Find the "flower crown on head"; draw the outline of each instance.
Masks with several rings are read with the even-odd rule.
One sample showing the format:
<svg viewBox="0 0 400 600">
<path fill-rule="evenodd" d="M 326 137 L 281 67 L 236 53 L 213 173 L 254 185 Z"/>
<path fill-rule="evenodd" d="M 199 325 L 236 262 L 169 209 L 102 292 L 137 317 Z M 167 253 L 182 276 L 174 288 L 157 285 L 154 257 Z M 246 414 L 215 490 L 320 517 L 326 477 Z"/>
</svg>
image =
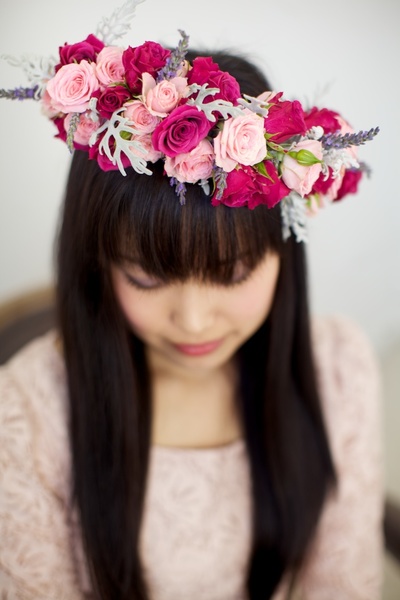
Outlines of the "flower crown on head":
<svg viewBox="0 0 400 600">
<path fill-rule="evenodd" d="M 43 111 L 56 125 L 58 134 L 72 152 L 74 148 L 87 151 L 104 171 L 119 169 L 123 176 L 129 166 L 140 174 L 153 175 L 147 164 L 164 161 L 164 170 L 181 203 L 185 203 L 186 184 L 200 184 L 214 206 L 224 204 L 230 207 L 246 206 L 252 210 L 261 203 L 271 208 L 280 202 L 283 224 L 283 236 L 287 240 L 292 230 L 298 241 L 306 241 L 306 214 L 356 191 L 363 172 L 369 172 L 365 164 L 358 162 L 356 148 L 375 136 L 380 128 L 356 133 L 338 113 L 326 108 L 305 110 L 299 101 L 284 100 L 282 93 L 266 92 L 255 98 L 242 93 L 238 83 L 232 75 L 221 70 L 211 57 L 196 57 L 191 64 L 185 58 L 188 48 L 188 37 L 182 30 L 179 45 L 172 51 L 153 41 L 125 49 L 112 43 L 129 29 L 129 20 L 141 0 L 128 0 L 82 42 L 60 47 L 58 60 L 52 59 L 33 61 L 25 57 L 20 60 L 5 56 L 11 64 L 24 67 L 32 87 L 0 91 L 0 98 L 41 100 Z"/>
</svg>

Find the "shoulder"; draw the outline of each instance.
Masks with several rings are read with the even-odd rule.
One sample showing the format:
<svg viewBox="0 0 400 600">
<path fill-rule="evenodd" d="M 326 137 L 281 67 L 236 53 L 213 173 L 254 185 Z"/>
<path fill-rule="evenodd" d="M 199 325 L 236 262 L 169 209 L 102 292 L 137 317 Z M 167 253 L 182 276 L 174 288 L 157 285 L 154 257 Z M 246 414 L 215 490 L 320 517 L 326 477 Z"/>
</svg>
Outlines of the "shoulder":
<svg viewBox="0 0 400 600">
<path fill-rule="evenodd" d="M 64 363 L 56 345 L 57 333 L 53 331 L 32 341 L 11 358 L 6 364 L 0 367 L 0 432 L 2 443 L 2 451 L 15 457 L 29 456 L 31 467 L 36 469 L 49 486 L 61 490 L 60 473 L 66 473 L 68 455 L 66 384 Z"/>
<path fill-rule="evenodd" d="M 381 597 L 383 540 L 382 536 L 383 488 L 381 413 L 380 385 L 376 358 L 366 335 L 356 324 L 342 317 L 314 320 L 312 330 L 316 369 L 323 413 L 337 476 L 337 486 L 328 495 L 305 566 L 302 578 L 306 597 L 312 600 L 335 598 L 367 598 L 374 600 Z"/>
<path fill-rule="evenodd" d="M 312 325 L 312 337 L 317 379 L 327 426 L 333 445 L 343 427 L 348 430 L 355 429 L 360 431 L 360 435 L 379 422 L 381 408 L 380 395 L 380 378 L 377 360 L 370 341 L 362 329 L 355 323 L 349 319 L 341 316 L 333 316 L 328 318 L 319 317 L 314 319 Z"/>
</svg>

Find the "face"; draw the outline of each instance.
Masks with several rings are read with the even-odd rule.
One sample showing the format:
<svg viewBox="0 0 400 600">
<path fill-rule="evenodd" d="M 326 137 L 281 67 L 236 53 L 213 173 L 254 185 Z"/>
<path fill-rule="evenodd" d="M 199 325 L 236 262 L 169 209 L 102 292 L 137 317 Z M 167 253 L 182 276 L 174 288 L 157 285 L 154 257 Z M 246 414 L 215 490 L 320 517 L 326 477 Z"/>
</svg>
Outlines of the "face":
<svg viewBox="0 0 400 600">
<path fill-rule="evenodd" d="M 151 368 L 178 373 L 202 373 L 223 367 L 234 355 L 236 351 L 261 325 L 269 313 L 274 296 L 279 269 L 279 257 L 275 254 L 267 253 L 265 257 L 251 273 L 242 265 L 238 265 L 232 283 L 228 285 L 213 284 L 190 280 L 168 284 L 162 283 L 142 270 L 138 264 L 124 263 L 112 267 L 111 274 L 116 297 L 122 311 L 133 332 L 145 343 Z"/>
</svg>

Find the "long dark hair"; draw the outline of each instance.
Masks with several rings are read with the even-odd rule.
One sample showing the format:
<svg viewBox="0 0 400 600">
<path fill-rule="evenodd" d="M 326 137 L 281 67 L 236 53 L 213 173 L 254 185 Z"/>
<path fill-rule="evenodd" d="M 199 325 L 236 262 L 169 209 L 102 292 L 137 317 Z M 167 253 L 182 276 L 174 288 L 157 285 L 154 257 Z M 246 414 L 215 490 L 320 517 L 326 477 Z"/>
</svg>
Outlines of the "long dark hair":
<svg viewBox="0 0 400 600">
<path fill-rule="evenodd" d="M 237 398 L 251 468 L 253 509 L 253 543 L 246 583 L 250 600 L 270 598 L 285 572 L 296 573 L 305 556 L 330 485 L 335 481 L 334 469 L 323 422 L 314 369 L 306 289 L 306 267 L 303 245 L 292 239 L 282 242 L 279 206 L 269 210 L 263 205 L 253 210 L 242 208 L 213 207 L 200 186 L 189 185 L 185 204 L 182 208 L 159 163 L 153 166 L 153 176 L 139 175 L 129 168 L 126 178 L 118 172 L 103 172 L 85 153 L 76 151 L 72 161 L 58 245 L 58 313 L 68 378 L 74 501 L 78 509 L 85 552 L 94 591 L 99 599 L 149 599 L 138 549 L 149 459 L 152 415 L 151 383 L 142 342 L 129 330 L 118 307 L 110 281 L 110 264 L 127 255 L 138 260 L 146 271 L 165 280 L 186 280 L 190 275 L 222 283 L 228 282 L 239 256 L 253 269 L 268 251 L 278 252 L 282 263 L 271 313 L 256 333 L 239 349 L 240 383 Z M 213 53 L 214 60 L 238 79 L 242 91 L 254 96 L 270 88 L 262 73 L 246 60 L 223 53 Z"/>
</svg>

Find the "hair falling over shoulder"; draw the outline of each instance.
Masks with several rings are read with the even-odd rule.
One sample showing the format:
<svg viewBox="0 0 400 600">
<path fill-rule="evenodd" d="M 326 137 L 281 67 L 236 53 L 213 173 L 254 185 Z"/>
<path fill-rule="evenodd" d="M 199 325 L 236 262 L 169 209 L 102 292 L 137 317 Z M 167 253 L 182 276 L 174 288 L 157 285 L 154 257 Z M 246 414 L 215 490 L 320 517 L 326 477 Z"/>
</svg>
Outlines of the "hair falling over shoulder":
<svg viewBox="0 0 400 600">
<path fill-rule="evenodd" d="M 75 152 L 69 177 L 58 244 L 58 314 L 68 378 L 74 501 L 79 511 L 84 546 L 94 591 L 101 599 L 149 600 L 138 548 L 149 459 L 152 416 L 151 385 L 143 344 L 128 330 L 115 300 L 110 279 L 110 264 L 126 255 L 134 257 L 147 271 L 166 280 L 195 276 L 209 281 L 228 281 L 239 255 L 253 269 L 269 249 L 279 254 L 282 262 L 273 307 L 264 325 L 239 349 L 240 383 L 237 398 L 246 442 L 253 485 L 253 542 L 246 584 L 250 600 L 270 598 L 285 573 L 296 573 L 305 556 L 329 488 L 336 479 L 323 421 L 314 370 L 308 308 L 304 248 L 292 238 L 282 241 L 280 210 L 260 205 L 254 210 L 211 205 L 201 186 L 188 186 L 185 206 L 181 206 L 157 162 L 151 176 L 139 175 L 130 168 L 124 178 L 117 172 L 104 172 L 82 152 Z M 235 76 L 244 92 L 255 96 L 269 87 L 263 75 L 247 60 L 223 53 L 213 53 L 214 61 Z"/>
</svg>

